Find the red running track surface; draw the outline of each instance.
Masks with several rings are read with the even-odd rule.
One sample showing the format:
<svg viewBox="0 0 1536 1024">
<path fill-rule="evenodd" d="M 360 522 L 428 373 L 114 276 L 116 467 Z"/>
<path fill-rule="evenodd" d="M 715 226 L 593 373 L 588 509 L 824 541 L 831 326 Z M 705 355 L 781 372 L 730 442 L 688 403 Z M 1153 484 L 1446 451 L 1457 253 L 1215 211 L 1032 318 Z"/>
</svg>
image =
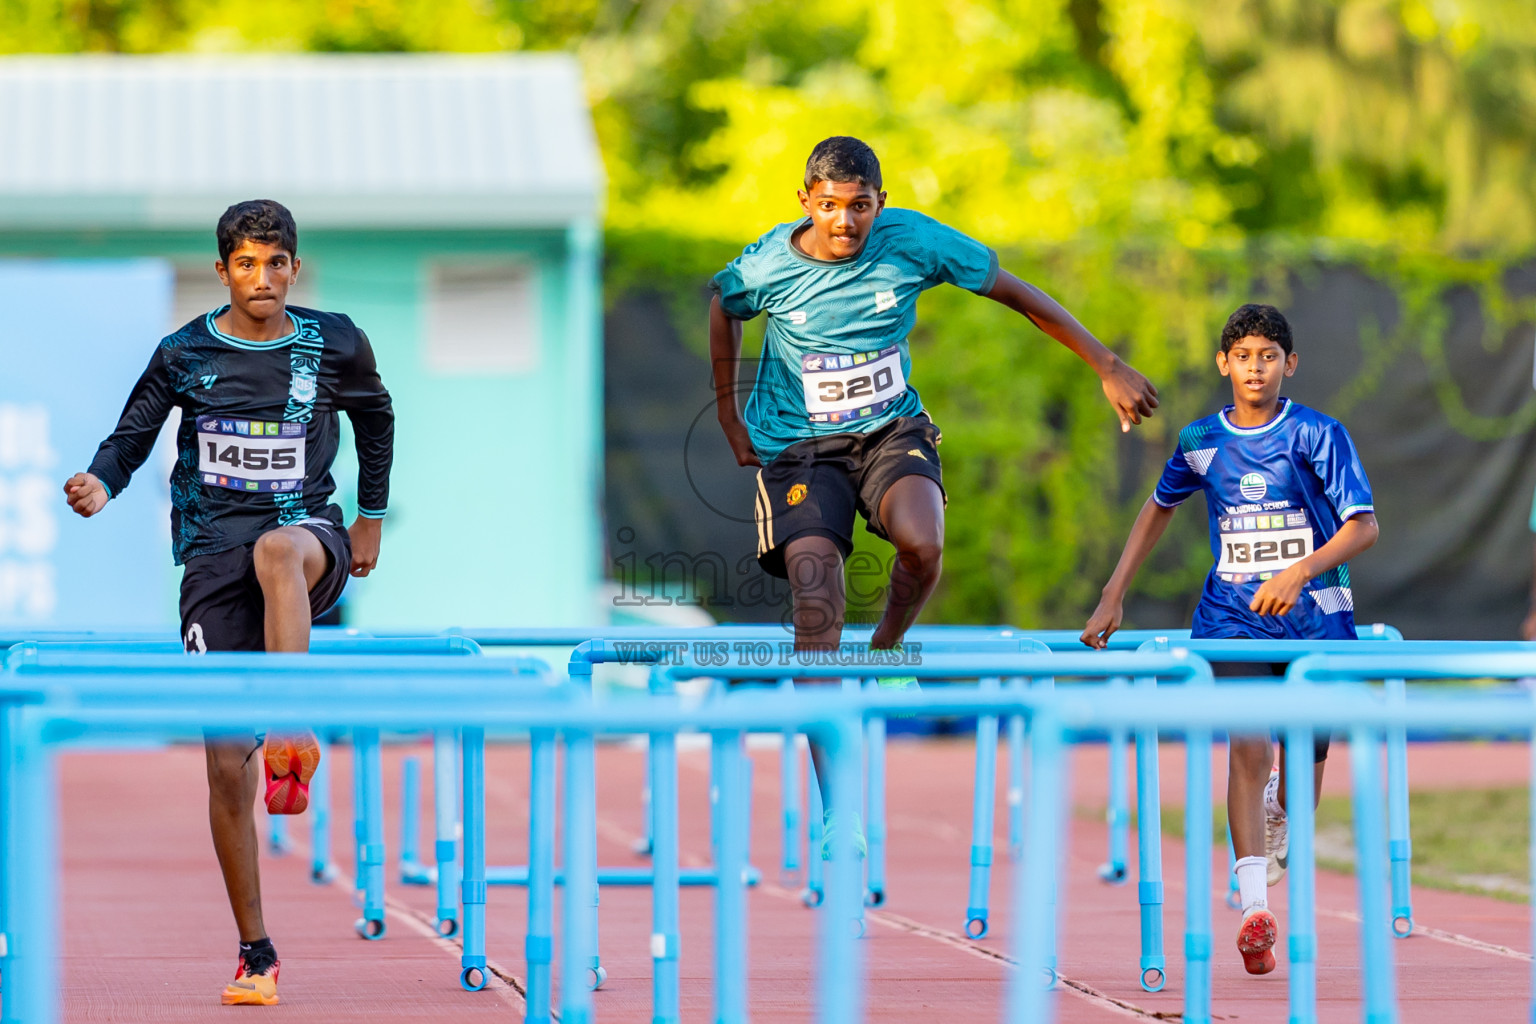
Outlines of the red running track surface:
<svg viewBox="0 0 1536 1024">
<path fill-rule="evenodd" d="M 432 935 L 433 889 L 401 886 L 391 861 L 387 939 L 367 943 L 354 935 L 350 884 L 315 885 L 308 879 L 307 818 L 294 819 L 295 854 L 263 861 L 266 920 L 283 961 L 280 1006 L 259 1011 L 218 1007 L 218 993 L 235 966 L 235 935 L 207 832 L 202 752 L 189 746 L 154 752 L 72 754 L 62 758 L 65 959 L 61 976 L 67 1021 L 202 1021 L 234 1015 L 319 1022 L 520 1020 L 524 891 L 494 886 L 489 905 L 488 954 L 498 972 L 485 992 L 465 993 L 458 986 L 458 948 Z M 893 742 L 890 749 L 890 862 L 887 906 L 868 914 L 869 1021 L 998 1020 L 1010 967 L 1006 820 L 999 800 L 992 934 L 980 943 L 964 939 L 973 754 L 968 741 Z M 1182 1004 L 1182 843 L 1165 840 L 1169 982 L 1164 992 L 1149 996 L 1137 985 L 1138 921 L 1134 883 L 1113 888 L 1096 880 L 1106 830 L 1091 809 L 1102 807 L 1105 771 L 1102 747 L 1074 754 L 1075 816 L 1064 910 L 1058 1019 L 1070 1023 L 1177 1017 Z M 1442 1022 L 1473 1008 L 1482 1022 L 1525 1020 L 1530 974 L 1530 921 L 1525 905 L 1420 889 L 1416 894 L 1417 935 L 1395 944 L 1402 1021 Z M 756 750 L 753 856 L 766 878 L 749 900 L 753 1019 L 774 1022 L 813 1020 L 814 914 L 801 907 L 793 889 L 779 885 L 777 753 Z M 598 1021 L 649 1021 L 649 891 L 608 887 L 602 894 L 603 953 L 610 980 L 594 1000 Z M 1359 1020 L 1358 934 L 1352 878 L 1318 873 L 1319 1011 L 1324 1022 Z M 1246 976 L 1228 939 L 1238 920 L 1222 903 L 1225 860 L 1217 862 L 1215 1012 L 1217 1020 L 1284 1021 L 1287 965 L 1260 979 Z M 1422 785 L 1517 785 L 1528 778 L 1525 748 L 1490 744 L 1414 747 L 1411 774 Z M 639 834 L 641 751 L 616 745 L 600 751 L 600 844 L 605 863 L 639 864 L 628 843 Z M 525 860 L 526 747 L 506 745 L 488 751 L 491 863 Z M 710 1020 L 711 900 L 708 890 L 683 891 L 683 1020 Z M 703 863 L 708 854 L 707 752 L 693 749 L 682 754 L 683 847 L 688 863 Z M 345 749 L 331 755 L 337 801 L 333 842 L 344 877 L 351 865 L 350 764 Z M 389 856 L 398 852 L 398 765 L 407 751 L 431 758 L 428 745 L 386 750 Z M 1168 803 L 1182 803 L 1182 748 L 1165 744 L 1162 776 Z M 1348 757 L 1338 744 L 1328 788 L 1346 788 Z M 1272 895 L 1285 942 L 1284 886 Z M 432 821 L 429 792 L 422 822 Z"/>
</svg>

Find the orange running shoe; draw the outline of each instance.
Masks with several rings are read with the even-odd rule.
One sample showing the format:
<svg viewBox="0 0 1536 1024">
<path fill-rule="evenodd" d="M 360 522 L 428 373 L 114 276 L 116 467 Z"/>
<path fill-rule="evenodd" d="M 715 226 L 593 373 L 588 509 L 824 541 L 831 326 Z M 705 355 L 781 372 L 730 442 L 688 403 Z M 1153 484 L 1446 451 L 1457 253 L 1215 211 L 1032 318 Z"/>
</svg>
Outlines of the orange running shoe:
<svg viewBox="0 0 1536 1024">
<path fill-rule="evenodd" d="M 279 1002 L 276 987 L 281 963 L 274 956 L 264 960 L 253 956 L 254 963 L 248 963 L 246 957 L 241 955 L 235 979 L 224 988 L 221 997 L 222 1005 L 275 1005 Z"/>
<path fill-rule="evenodd" d="M 265 800 L 270 814 L 302 814 L 308 807 L 309 785 L 320 759 L 320 746 L 314 733 L 307 731 L 301 734 L 284 736 L 269 733 L 265 739 L 263 755 L 267 773 Z"/>
<path fill-rule="evenodd" d="M 1266 908 L 1258 907 L 1251 910 L 1244 916 L 1237 939 L 1237 945 L 1247 972 L 1254 975 L 1268 974 L 1276 968 L 1276 961 L 1272 948 L 1277 940 L 1278 924 L 1273 914 Z"/>
</svg>

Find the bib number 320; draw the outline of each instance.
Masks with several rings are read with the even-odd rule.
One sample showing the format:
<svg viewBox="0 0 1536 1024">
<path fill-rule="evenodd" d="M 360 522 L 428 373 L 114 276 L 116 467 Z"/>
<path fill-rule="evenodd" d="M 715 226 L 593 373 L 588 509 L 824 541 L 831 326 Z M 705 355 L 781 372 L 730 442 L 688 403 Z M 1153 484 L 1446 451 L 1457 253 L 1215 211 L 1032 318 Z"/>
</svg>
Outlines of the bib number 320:
<svg viewBox="0 0 1536 1024">
<path fill-rule="evenodd" d="M 802 357 L 802 380 L 805 402 L 810 421 L 820 423 L 843 423 L 867 418 L 881 413 L 905 393 L 907 386 L 902 370 L 899 349 L 892 346 L 879 352 L 848 355 L 806 355 Z"/>
</svg>

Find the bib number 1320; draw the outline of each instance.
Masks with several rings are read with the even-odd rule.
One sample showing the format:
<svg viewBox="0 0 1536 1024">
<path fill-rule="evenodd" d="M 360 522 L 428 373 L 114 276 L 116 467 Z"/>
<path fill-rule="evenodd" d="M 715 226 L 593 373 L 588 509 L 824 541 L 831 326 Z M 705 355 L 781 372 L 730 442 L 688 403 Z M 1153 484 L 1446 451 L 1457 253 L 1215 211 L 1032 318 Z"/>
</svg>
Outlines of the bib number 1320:
<svg viewBox="0 0 1536 1024">
<path fill-rule="evenodd" d="M 1247 575 L 1275 573 L 1288 568 L 1312 553 L 1312 531 L 1310 527 L 1286 529 L 1264 529 L 1224 531 L 1219 535 L 1220 553 L 1217 569 L 1218 573 Z"/>
</svg>

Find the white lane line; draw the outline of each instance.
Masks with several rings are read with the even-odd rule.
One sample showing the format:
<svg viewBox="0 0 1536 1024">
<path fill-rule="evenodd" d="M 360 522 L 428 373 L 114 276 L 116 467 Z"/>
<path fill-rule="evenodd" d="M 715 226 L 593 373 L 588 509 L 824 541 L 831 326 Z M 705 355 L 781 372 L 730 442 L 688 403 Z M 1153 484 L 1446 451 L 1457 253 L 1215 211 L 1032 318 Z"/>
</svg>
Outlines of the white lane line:
<svg viewBox="0 0 1536 1024">
<path fill-rule="evenodd" d="M 959 934 L 931 926 L 886 911 L 866 910 L 864 916 L 886 927 L 931 940 L 987 961 L 1009 968 L 1018 967 L 1017 961 L 1000 952 L 977 945 Z M 1170 1014 L 1152 1011 L 1107 995 L 1080 981 L 1058 974 L 1058 981 L 1063 991 L 1093 1005 L 1130 1019 L 1153 1020 L 1167 1019 Z M 778 899 L 801 903 L 799 893 L 763 879 L 756 888 Z M 680 860 L 699 866 L 707 865 L 709 861 L 696 855 L 680 851 Z M 610 822 L 600 822 L 600 828 L 611 834 L 620 830 Z M 691 770 L 708 772 L 708 765 L 688 764 Z"/>
<path fill-rule="evenodd" d="M 385 914 L 430 940 L 434 947 L 452 956 L 457 963 L 462 953 L 462 941 L 445 938 L 437 933 L 434 920 L 385 894 Z M 493 992 L 507 1005 L 521 1012 L 526 1010 L 526 981 L 498 963 L 487 957 L 487 969 L 505 984 L 487 985 L 485 989 Z M 312 848 L 304 839 L 290 836 L 288 841 L 293 855 L 300 856 L 306 863 L 312 860 Z M 355 891 L 353 884 L 344 879 L 338 869 L 330 881 L 330 885 L 348 894 L 349 900 Z M 559 1021 L 558 1014 L 552 1013 L 552 1019 Z"/>
<path fill-rule="evenodd" d="M 1533 955 L 1505 946 L 1488 942 L 1464 935 L 1423 925 L 1415 921 L 1411 937 L 1423 937 L 1456 946 L 1528 963 L 1533 961 Z M 1318 908 L 1317 913 L 1321 916 L 1326 916 L 1358 924 L 1362 921 L 1356 912 Z"/>
</svg>

